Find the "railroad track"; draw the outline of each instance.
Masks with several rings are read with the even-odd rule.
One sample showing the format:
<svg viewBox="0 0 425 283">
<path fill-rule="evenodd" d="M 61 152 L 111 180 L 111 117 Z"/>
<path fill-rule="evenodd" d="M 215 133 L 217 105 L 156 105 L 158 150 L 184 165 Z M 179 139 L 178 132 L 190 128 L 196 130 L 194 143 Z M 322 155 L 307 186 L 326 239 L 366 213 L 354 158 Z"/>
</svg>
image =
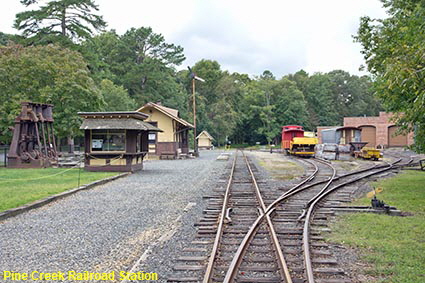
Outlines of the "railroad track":
<svg viewBox="0 0 425 283">
<path fill-rule="evenodd" d="M 169 282 L 237 282 L 336 283 L 351 282 L 333 256 L 322 236 L 320 231 L 326 231 L 329 219 L 334 213 L 332 208 L 344 202 L 350 201 L 349 192 L 337 191 L 355 182 L 392 169 L 399 160 L 391 164 L 383 164 L 340 175 L 331 164 L 318 160 L 303 160 L 310 173 L 299 183 L 286 190 L 282 193 L 270 190 L 255 179 L 255 171 L 243 152 L 236 152 L 232 165 L 231 172 L 226 184 L 209 197 L 209 206 L 199 224 L 198 236 L 199 240 L 192 242 L 193 245 L 202 245 L 201 248 L 189 248 L 185 252 L 204 252 L 204 256 L 190 255 L 178 259 L 183 262 L 173 268 L 177 271 L 184 271 L 192 276 L 169 278 Z M 205 256 L 206 247 L 212 244 L 210 255 Z"/>
</svg>

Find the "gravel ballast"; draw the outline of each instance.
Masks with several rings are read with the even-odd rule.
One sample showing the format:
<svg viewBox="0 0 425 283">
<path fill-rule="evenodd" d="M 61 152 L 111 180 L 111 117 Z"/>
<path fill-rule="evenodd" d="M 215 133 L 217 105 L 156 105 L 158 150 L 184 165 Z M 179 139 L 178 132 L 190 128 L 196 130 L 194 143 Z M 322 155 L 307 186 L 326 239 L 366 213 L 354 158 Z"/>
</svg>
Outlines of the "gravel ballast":
<svg viewBox="0 0 425 283">
<path fill-rule="evenodd" d="M 218 179 L 225 171 L 227 161 L 216 161 L 219 151 L 202 151 L 199 159 L 147 161 L 144 170 L 123 178 L 87 191 L 83 191 L 45 206 L 0 222 L 0 276 L 3 280 L 2 271 L 24 272 L 67 272 L 73 270 L 77 272 L 111 272 L 128 271 L 140 257 L 144 253 L 144 262 L 152 262 L 151 267 L 156 270 L 143 270 L 147 272 L 157 272 L 160 278 L 165 278 L 162 267 L 167 259 L 156 257 L 156 249 L 161 248 L 162 243 L 172 243 L 173 251 L 168 252 L 178 254 L 179 247 L 189 235 L 193 235 L 194 228 L 191 224 L 197 220 L 204 205 L 202 195 L 215 187 Z"/>
</svg>

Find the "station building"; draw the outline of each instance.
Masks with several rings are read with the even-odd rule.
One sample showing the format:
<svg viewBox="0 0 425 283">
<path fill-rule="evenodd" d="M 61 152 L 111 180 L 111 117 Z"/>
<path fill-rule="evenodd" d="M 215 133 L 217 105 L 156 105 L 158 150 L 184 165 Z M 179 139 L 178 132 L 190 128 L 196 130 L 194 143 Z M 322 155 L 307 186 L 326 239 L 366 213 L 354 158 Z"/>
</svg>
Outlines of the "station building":
<svg viewBox="0 0 425 283">
<path fill-rule="evenodd" d="M 391 119 L 394 115 L 392 113 L 380 112 L 378 117 L 344 117 L 344 127 L 357 127 L 361 129 L 361 141 L 369 143 L 365 146 L 382 148 L 395 147 L 401 147 L 411 145 L 414 143 L 414 133 L 412 132 L 406 135 L 397 135 L 396 133 L 399 128 Z"/>
<path fill-rule="evenodd" d="M 198 141 L 198 148 L 201 149 L 208 149 L 208 150 L 212 149 L 212 141 L 215 139 L 205 130 L 201 132 L 196 138 Z"/>
<path fill-rule="evenodd" d="M 148 150 L 149 156 L 154 156 L 162 158 L 176 158 L 181 154 L 187 154 L 189 151 L 189 141 L 188 134 L 194 127 L 192 124 L 179 117 L 179 110 L 163 106 L 160 102 L 155 103 L 149 102 L 136 111 L 148 115 L 147 122 L 156 127 L 161 129 L 164 132 L 159 132 L 149 133 L 148 140 Z"/>
</svg>

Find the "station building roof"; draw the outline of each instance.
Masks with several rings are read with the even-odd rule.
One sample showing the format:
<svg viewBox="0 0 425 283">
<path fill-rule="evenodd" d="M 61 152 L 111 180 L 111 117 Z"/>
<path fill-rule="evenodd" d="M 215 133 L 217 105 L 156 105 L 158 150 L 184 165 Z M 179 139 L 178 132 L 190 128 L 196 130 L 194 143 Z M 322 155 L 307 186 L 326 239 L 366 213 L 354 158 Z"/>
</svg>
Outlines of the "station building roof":
<svg viewBox="0 0 425 283">
<path fill-rule="evenodd" d="M 140 108 L 136 110 L 140 113 L 146 109 L 150 107 L 154 108 L 155 109 L 169 117 L 174 120 L 186 127 L 190 128 L 194 128 L 194 126 L 190 123 L 179 117 L 179 114 L 177 109 L 169 108 L 157 103 L 149 102 Z"/>
</svg>

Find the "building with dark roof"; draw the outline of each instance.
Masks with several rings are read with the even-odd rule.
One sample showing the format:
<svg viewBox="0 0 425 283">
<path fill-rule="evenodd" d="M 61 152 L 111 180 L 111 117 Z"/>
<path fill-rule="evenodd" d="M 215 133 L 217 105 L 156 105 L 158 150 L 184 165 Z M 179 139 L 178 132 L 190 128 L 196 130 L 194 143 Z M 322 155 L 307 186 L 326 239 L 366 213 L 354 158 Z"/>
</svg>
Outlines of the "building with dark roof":
<svg viewBox="0 0 425 283">
<path fill-rule="evenodd" d="M 160 129 L 144 121 L 150 116 L 137 112 L 80 112 L 77 114 L 84 119 L 80 129 L 84 130 L 85 140 L 85 169 L 89 171 L 108 171 L 131 172 L 143 169 L 143 160 L 148 151 L 148 134 L 161 132 Z"/>
</svg>

